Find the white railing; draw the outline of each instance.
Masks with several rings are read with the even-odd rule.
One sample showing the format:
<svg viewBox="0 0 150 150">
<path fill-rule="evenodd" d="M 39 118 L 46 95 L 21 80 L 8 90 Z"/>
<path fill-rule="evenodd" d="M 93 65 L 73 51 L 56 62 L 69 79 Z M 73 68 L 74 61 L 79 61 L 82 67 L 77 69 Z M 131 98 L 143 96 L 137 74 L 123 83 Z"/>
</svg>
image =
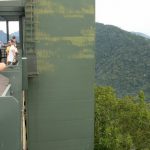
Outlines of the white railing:
<svg viewBox="0 0 150 150">
<path fill-rule="evenodd" d="M 10 90 L 11 84 L 8 84 L 3 93 L 2 94 L 3 98 L 5 96 L 10 96 Z"/>
</svg>

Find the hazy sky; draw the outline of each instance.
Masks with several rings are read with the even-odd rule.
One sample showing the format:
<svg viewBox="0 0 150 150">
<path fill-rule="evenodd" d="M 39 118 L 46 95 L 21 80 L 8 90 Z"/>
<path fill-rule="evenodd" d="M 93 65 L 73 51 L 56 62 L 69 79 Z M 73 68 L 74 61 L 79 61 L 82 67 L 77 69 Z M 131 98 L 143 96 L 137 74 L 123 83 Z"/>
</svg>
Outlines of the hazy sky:
<svg viewBox="0 0 150 150">
<path fill-rule="evenodd" d="M 150 35 L 150 0 L 95 0 L 96 6 L 96 22 L 100 22 L 106 24 L 111 24 L 119 27 L 125 30 L 130 31 L 142 32 L 146 34 Z M 12 33 L 18 30 L 19 26 L 20 25 L 16 22 L 13 22 L 10 29 L 10 33 Z M 0 23 L 0 30 L 7 30 L 3 27 L 5 27 L 1 21 Z"/>
<path fill-rule="evenodd" d="M 19 31 L 19 22 L 17 21 L 9 21 L 9 32 L 10 34 L 15 32 L 18 31 Z M 4 21 L 0 21 L 0 30 L 3 30 L 6 34 L 6 22 Z"/>
<path fill-rule="evenodd" d="M 130 31 L 142 32 L 150 35 L 150 0 L 95 0 L 96 4 L 96 22 L 104 23 L 105 24 L 111 24 L 119 27 L 125 30 Z"/>
</svg>

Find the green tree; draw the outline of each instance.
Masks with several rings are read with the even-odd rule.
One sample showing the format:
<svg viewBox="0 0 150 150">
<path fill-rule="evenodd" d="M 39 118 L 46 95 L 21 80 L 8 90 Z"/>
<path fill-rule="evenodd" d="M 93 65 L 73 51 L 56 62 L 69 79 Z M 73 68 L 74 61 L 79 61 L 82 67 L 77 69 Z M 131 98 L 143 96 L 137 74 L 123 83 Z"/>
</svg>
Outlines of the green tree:
<svg viewBox="0 0 150 150">
<path fill-rule="evenodd" d="M 144 101 L 144 93 L 141 91 L 139 92 L 138 97 L 127 96 L 121 99 L 118 99 L 115 92 L 113 88 L 109 87 L 96 87 L 95 92 L 96 105 L 95 118 L 95 150 L 134 150 L 132 149 L 139 150 L 149 150 L 150 148 L 150 113 L 149 104 Z"/>
</svg>

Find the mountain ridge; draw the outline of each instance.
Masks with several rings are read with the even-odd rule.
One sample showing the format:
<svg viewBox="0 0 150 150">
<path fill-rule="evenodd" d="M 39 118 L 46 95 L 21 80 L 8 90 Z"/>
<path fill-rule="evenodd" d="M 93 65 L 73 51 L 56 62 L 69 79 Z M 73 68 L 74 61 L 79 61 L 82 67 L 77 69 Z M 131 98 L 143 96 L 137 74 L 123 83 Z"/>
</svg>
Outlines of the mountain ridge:
<svg viewBox="0 0 150 150">
<path fill-rule="evenodd" d="M 150 36 L 146 34 L 139 32 L 130 32 L 136 35 L 141 36 L 145 38 L 150 39 Z"/>
<path fill-rule="evenodd" d="M 0 41 L 4 42 L 2 43 L 7 43 L 7 34 L 2 30 L 0 30 Z M 19 43 L 19 31 L 12 33 L 9 35 L 11 39 L 12 36 L 16 36 L 17 43 L 18 41 Z"/>
<path fill-rule="evenodd" d="M 150 59 L 149 61 L 150 53 L 150 40 L 145 38 L 126 31 L 114 26 L 110 25 L 105 25 L 100 23 L 96 23 L 96 84 L 99 85 L 107 85 L 111 86 L 116 89 L 117 92 L 120 97 L 127 95 L 133 95 L 141 90 L 145 91 L 146 97 L 150 97 L 150 93 L 149 95 L 150 89 Z"/>
</svg>

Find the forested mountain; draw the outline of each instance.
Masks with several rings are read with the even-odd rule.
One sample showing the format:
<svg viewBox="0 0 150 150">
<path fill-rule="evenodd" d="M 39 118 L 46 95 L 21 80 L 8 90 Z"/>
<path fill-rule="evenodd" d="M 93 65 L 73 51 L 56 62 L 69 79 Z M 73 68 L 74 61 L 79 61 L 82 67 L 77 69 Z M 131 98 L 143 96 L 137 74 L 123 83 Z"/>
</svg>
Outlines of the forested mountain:
<svg viewBox="0 0 150 150">
<path fill-rule="evenodd" d="M 0 41 L 3 41 L 1 42 L 6 43 L 7 41 L 7 37 L 6 33 L 1 30 L 0 31 Z"/>
<path fill-rule="evenodd" d="M 134 34 L 139 35 L 146 38 L 150 39 L 150 36 L 143 33 L 137 32 L 131 32 Z"/>
<path fill-rule="evenodd" d="M 133 95 L 141 90 L 143 90 L 144 91 L 147 98 L 150 97 L 150 43 L 150 39 L 145 38 L 141 36 L 125 31 L 117 27 L 110 25 L 106 25 L 98 23 L 96 23 L 96 81 L 97 85 L 107 85 L 111 86 L 116 89 L 118 96 L 131 95 Z"/>
<path fill-rule="evenodd" d="M 2 43 L 7 43 L 7 35 L 4 31 L 0 30 L 0 41 L 4 42 Z M 21 42 L 19 40 L 19 32 L 15 32 L 9 35 L 11 40 L 12 36 L 16 36 L 16 38 L 17 42 Z"/>
</svg>

